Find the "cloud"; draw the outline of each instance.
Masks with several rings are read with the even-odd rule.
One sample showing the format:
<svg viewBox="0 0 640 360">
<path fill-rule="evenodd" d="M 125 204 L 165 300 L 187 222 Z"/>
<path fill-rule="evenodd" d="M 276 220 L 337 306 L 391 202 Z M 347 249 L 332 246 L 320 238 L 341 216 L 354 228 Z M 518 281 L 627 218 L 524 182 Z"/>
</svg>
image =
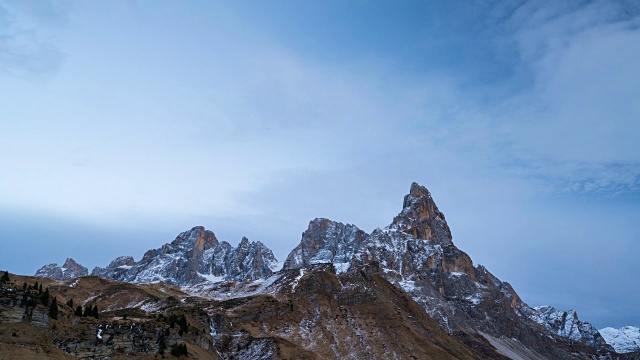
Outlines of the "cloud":
<svg viewBox="0 0 640 360">
<path fill-rule="evenodd" d="M 564 2 L 530 1 L 507 13 L 501 26 L 509 31 L 496 32 L 496 39 L 515 48 L 519 69 L 509 81 L 520 86 L 510 94 L 501 92 L 504 88 L 496 87 L 496 94 L 504 98 L 488 106 L 477 103 L 471 105 L 479 109 L 481 119 L 476 115 L 471 115 L 490 135 L 488 154 L 492 154 L 498 165 L 513 175 L 547 180 L 560 191 L 624 193 L 637 191 L 640 177 L 640 153 L 637 139 L 640 135 L 640 74 L 636 69 L 640 59 L 640 6 L 633 2 Z"/>
<path fill-rule="evenodd" d="M 60 51 L 51 39 L 51 30 L 55 29 L 65 19 L 67 8 L 54 1 L 33 1 L 15 2 L 1 1 L 0 6 L 0 69 L 14 75 L 47 75 L 58 71 L 61 65 L 62 55 Z"/>
</svg>

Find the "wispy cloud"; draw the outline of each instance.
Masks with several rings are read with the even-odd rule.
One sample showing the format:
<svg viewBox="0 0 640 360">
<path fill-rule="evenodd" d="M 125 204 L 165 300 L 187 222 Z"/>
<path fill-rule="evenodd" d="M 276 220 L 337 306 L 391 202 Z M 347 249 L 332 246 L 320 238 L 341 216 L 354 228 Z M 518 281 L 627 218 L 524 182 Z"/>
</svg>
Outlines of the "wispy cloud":
<svg viewBox="0 0 640 360">
<path fill-rule="evenodd" d="M 22 2 L 0 1 L 0 71 L 5 71 L 17 75 L 46 75 L 56 72 L 61 65 L 62 55 L 60 51 L 51 40 L 52 30 L 63 22 L 66 15 L 66 7 L 54 1 L 26 1 Z"/>
<path fill-rule="evenodd" d="M 497 160 L 496 165 L 517 176 L 548 180 L 560 191 L 625 193 L 637 191 L 640 174 L 640 152 L 637 140 L 640 136 L 640 74 L 636 66 L 640 61 L 640 7 L 637 3 L 620 1 L 566 2 L 529 1 L 514 9 L 506 9 L 501 26 L 509 31 L 495 31 L 496 38 L 513 47 L 518 58 L 516 76 L 506 81 L 519 84 L 512 93 L 503 93 L 504 87 L 496 86 L 496 94 L 503 98 L 487 106 L 477 103 L 471 104 L 466 125 L 461 130 L 477 137 L 485 131 L 486 135 L 478 144 L 485 143 L 487 154 Z"/>
</svg>

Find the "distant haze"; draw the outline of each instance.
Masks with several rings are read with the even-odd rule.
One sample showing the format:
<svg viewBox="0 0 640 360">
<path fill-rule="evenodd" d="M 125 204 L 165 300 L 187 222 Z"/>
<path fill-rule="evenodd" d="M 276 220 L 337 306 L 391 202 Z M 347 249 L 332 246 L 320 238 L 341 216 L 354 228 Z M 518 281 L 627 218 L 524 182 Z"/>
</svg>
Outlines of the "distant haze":
<svg viewBox="0 0 640 360">
<path fill-rule="evenodd" d="M 452 229 L 454 243 L 501 279 L 510 282 L 526 303 L 575 310 L 598 328 L 640 324 L 638 275 L 640 260 L 640 6 L 636 1 L 413 1 L 399 3 L 323 1 L 242 2 L 178 1 L 0 2 L 0 269 L 32 275 L 40 266 L 72 257 L 86 267 L 103 266 L 118 255 L 133 255 L 138 261 L 145 251 L 173 240 L 177 234 L 198 224 L 214 231 L 219 239 L 236 245 L 243 236 L 266 243 L 281 261 L 298 242 L 310 219 L 321 217 L 354 224 L 367 231 L 388 225 L 399 211 L 412 180 L 428 187 Z"/>
</svg>

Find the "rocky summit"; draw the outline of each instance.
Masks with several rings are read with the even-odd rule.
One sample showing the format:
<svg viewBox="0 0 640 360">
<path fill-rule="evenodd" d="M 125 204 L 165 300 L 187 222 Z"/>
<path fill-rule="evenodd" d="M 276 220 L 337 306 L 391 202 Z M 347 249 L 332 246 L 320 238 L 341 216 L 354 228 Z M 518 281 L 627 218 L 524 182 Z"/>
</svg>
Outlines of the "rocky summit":
<svg viewBox="0 0 640 360">
<path fill-rule="evenodd" d="M 243 238 L 236 247 L 217 239 L 213 232 L 198 226 L 185 232 L 160 248 L 147 251 L 138 263 L 130 256 L 117 257 L 105 268 L 96 267 L 92 272 L 95 278 L 78 279 L 52 285 L 52 292 L 66 299 L 72 295 L 99 305 L 106 317 L 135 312 L 145 353 L 159 353 L 161 339 L 148 329 L 163 327 L 157 320 L 161 313 L 183 314 L 205 335 L 172 338 L 173 344 L 184 343 L 212 358 L 233 359 L 387 359 L 465 359 L 637 359 L 637 353 L 618 354 L 635 350 L 632 342 L 611 331 L 604 337 L 590 323 L 579 320 L 576 313 L 561 311 L 551 307 L 529 307 L 509 284 L 499 279 L 483 266 L 474 264 L 470 257 L 456 246 L 445 217 L 426 188 L 414 182 L 403 201 L 401 210 L 388 225 L 368 233 L 353 225 L 320 218 L 311 220 L 298 245 L 289 253 L 281 267 L 271 251 L 261 243 Z M 71 339 L 60 340 L 60 349 L 93 348 L 89 342 L 78 344 Z M 113 354 L 122 350 L 106 343 L 100 345 L 101 354 Z M 59 275 L 57 270 L 41 271 L 42 276 Z M 98 333 L 117 323 L 99 324 Z M 96 288 L 82 292 L 83 285 Z M 69 312 L 67 319 L 77 322 Z"/>
<path fill-rule="evenodd" d="M 219 242 L 213 232 L 199 226 L 178 235 L 174 241 L 157 249 L 147 251 L 139 262 L 135 262 L 132 257 L 124 256 L 116 258 L 105 268 L 97 267 L 92 271 L 92 275 L 114 280 L 138 283 L 147 283 L 159 281 L 175 285 L 184 285 L 207 281 L 217 281 L 221 280 L 236 281 L 242 281 L 253 280 L 270 275 L 277 267 L 278 263 L 272 252 L 260 242 L 251 242 L 244 237 L 236 248 L 224 241 Z"/>
<path fill-rule="evenodd" d="M 56 279 L 70 279 L 88 275 L 88 269 L 81 265 L 71 258 L 67 258 L 65 262 L 62 266 L 58 266 L 57 263 L 53 263 L 46 265 L 41 268 L 36 272 L 35 276 L 40 277 L 44 277 Z"/>
</svg>

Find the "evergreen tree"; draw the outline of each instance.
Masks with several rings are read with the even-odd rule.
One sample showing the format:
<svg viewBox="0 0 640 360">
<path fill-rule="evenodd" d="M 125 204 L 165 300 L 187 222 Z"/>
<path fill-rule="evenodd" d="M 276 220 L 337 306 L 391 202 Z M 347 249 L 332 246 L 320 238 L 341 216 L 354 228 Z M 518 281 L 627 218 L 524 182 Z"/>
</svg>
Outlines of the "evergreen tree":
<svg viewBox="0 0 640 360">
<path fill-rule="evenodd" d="M 188 355 L 187 346 L 186 348 L 186 343 L 182 344 L 177 344 L 173 346 L 171 351 L 171 355 L 178 357 L 182 356 L 183 355 Z"/>
<path fill-rule="evenodd" d="M 3 283 L 8 283 L 10 280 L 8 272 L 9 271 L 5 271 L 1 278 L 0 279 Z"/>
<path fill-rule="evenodd" d="M 179 324 L 182 331 L 186 334 L 188 331 L 189 330 L 187 320 L 184 313 L 178 321 L 178 325 Z"/>
<path fill-rule="evenodd" d="M 94 318 L 98 319 L 99 317 L 99 311 L 97 305 L 94 305 L 93 309 L 92 307 L 92 312 L 91 314 Z"/>
<path fill-rule="evenodd" d="M 57 319 L 58 317 L 58 308 L 57 299 L 58 298 L 54 297 L 49 308 L 49 317 L 53 319 Z"/>
<path fill-rule="evenodd" d="M 38 289 L 38 283 L 36 280 L 35 283 L 33 287 L 37 292 Z"/>
<path fill-rule="evenodd" d="M 84 307 L 84 310 L 82 314 L 82 317 L 86 317 L 91 316 L 92 307 L 89 305 Z"/>
<path fill-rule="evenodd" d="M 41 295 L 42 291 L 42 283 L 40 283 L 38 289 L 38 291 Z"/>
<path fill-rule="evenodd" d="M 40 301 L 41 301 L 43 305 L 48 306 L 49 304 L 50 296 L 48 288 L 46 288 L 44 292 L 40 296 Z"/>
<path fill-rule="evenodd" d="M 75 311 L 74 315 L 77 316 L 82 316 L 83 312 L 82 311 L 82 307 L 79 305 L 78 305 L 75 310 Z"/>
<path fill-rule="evenodd" d="M 66 305 L 72 308 L 74 307 L 73 304 L 73 300 L 72 298 L 68 301 L 67 301 Z"/>
<path fill-rule="evenodd" d="M 26 282 L 24 282 L 23 285 L 23 291 L 27 291 L 26 290 L 28 286 Z"/>
</svg>

